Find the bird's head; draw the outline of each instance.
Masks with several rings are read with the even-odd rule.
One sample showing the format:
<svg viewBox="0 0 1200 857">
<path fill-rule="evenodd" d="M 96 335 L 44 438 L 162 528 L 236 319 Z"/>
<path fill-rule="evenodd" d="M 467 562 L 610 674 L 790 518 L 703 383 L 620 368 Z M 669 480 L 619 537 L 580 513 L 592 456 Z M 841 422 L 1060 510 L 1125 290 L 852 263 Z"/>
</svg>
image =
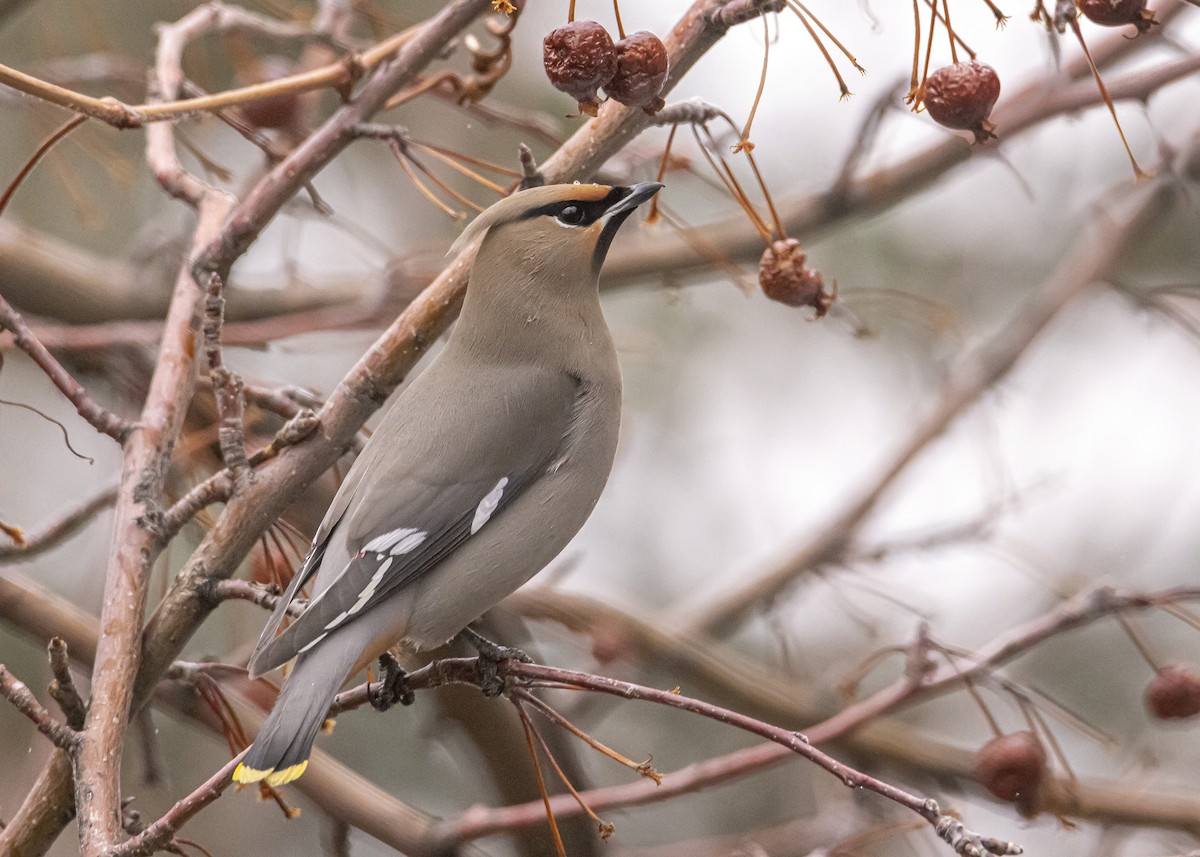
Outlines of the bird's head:
<svg viewBox="0 0 1200 857">
<path fill-rule="evenodd" d="M 595 277 L 620 226 L 639 205 L 654 196 L 662 187 L 660 183 L 648 182 L 627 186 L 612 186 L 596 184 L 564 184 L 543 186 L 518 192 L 496 203 L 479 215 L 457 239 L 450 252 L 454 253 L 486 233 L 475 265 L 499 265 L 525 272 L 561 269 Z"/>
</svg>

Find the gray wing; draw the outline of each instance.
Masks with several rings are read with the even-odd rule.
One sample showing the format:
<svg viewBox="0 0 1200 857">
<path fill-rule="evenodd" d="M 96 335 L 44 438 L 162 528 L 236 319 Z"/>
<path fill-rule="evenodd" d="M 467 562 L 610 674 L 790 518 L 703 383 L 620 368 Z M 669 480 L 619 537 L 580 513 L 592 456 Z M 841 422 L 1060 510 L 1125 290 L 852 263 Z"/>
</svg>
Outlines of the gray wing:
<svg viewBox="0 0 1200 857">
<path fill-rule="evenodd" d="M 268 623 L 250 661 L 251 674 L 260 675 L 318 644 L 327 634 L 358 617 L 433 568 L 519 496 L 523 489 L 557 461 L 571 428 L 583 384 L 570 374 L 513 369 L 487 373 L 452 394 L 458 401 L 422 402 L 424 388 L 400 399 L 368 443 L 334 501 L 309 554 Z M 299 590 L 320 569 L 319 592 L 285 631 L 277 634 L 287 608 Z M 411 417 L 428 406 L 442 416 L 421 421 Z M 345 535 L 345 547 L 329 550 L 335 532 Z M 456 439 L 453 447 L 445 446 L 448 437 Z M 495 396 L 497 383 L 505 395 Z"/>
</svg>

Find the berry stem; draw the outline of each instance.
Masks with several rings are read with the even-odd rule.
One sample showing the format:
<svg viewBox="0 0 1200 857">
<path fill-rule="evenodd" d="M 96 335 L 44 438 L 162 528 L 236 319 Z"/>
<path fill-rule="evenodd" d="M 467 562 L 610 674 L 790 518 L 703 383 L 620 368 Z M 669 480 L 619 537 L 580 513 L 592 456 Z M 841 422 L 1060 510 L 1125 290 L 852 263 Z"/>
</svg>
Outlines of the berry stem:
<svg viewBox="0 0 1200 857">
<path fill-rule="evenodd" d="M 619 38 L 624 39 L 626 35 L 623 25 L 619 7 L 619 0 L 613 0 L 614 11 L 618 32 Z"/>
<path fill-rule="evenodd" d="M 771 232 L 760 217 L 721 155 L 720 148 L 705 125 L 693 125 L 692 129 L 702 153 L 720 179 L 731 196 L 739 203 L 764 242 L 769 242 Z M 712 152 L 700 136 L 701 128 L 712 147 Z"/>
<path fill-rule="evenodd" d="M 749 140 L 750 131 L 765 88 L 768 69 L 770 39 L 768 17 L 764 15 L 762 18 L 764 30 L 764 47 L 763 60 L 759 83 L 753 103 L 747 120 L 740 132 L 739 142 L 733 148 L 734 153 L 744 151 L 749 153 L 755 145 Z"/>
<path fill-rule="evenodd" d="M 1154 671 L 1158 672 L 1161 668 L 1142 635 L 1130 622 L 1127 618 L 1118 612 L 1113 615 L 1139 653 Z"/>
<path fill-rule="evenodd" d="M 919 92 L 919 74 L 921 39 L 921 20 L 918 0 L 913 0 L 914 22 L 914 49 L 909 92 L 905 99 L 907 104 L 915 104 Z"/>
<path fill-rule="evenodd" d="M 787 237 L 784 227 L 771 195 L 754 158 L 750 150 L 746 150 L 746 155 L 767 205 L 774 224 L 773 240 L 783 239 Z"/>
<path fill-rule="evenodd" d="M 1200 617 L 1181 605 L 1175 604 L 1159 604 L 1159 609 L 1188 625 L 1195 630 L 1200 631 Z"/>
<path fill-rule="evenodd" d="M 944 22 L 948 37 L 952 63 L 957 64 L 959 60 L 958 59 L 955 34 L 951 24 L 949 4 L 949 0 L 942 0 L 944 13 L 943 12 Z M 936 0 L 934 0 L 934 10 L 936 14 Z"/>
<path fill-rule="evenodd" d="M 956 31 L 952 31 L 953 40 L 967 53 L 970 59 L 976 59 L 977 54 L 960 36 Z M 926 4 L 931 6 L 938 17 L 945 22 L 945 19 L 937 12 L 936 5 L 936 0 L 925 0 Z"/>
<path fill-rule="evenodd" d="M 566 857 L 566 850 L 554 815 L 546 788 L 540 761 L 534 741 L 534 728 L 523 706 L 519 701 L 514 699 L 513 702 L 518 712 L 531 758 L 539 792 L 543 802 L 558 857 Z"/>
<path fill-rule="evenodd" d="M 1061 745 L 1047 723 L 1045 718 L 1031 699 L 1017 699 L 1029 723 L 1036 723 L 1037 728 L 1032 728 L 1031 732 L 1037 737 L 1044 737 L 1057 761 L 1066 773 L 1071 781 L 1078 781 L 1076 776 Z"/>
<path fill-rule="evenodd" d="M 1105 104 L 1108 108 L 1130 161 L 1137 179 L 1144 179 L 1150 176 L 1140 168 L 1133 154 L 1116 113 L 1114 103 L 1103 81 L 1087 46 L 1078 23 L 1077 16 L 1073 16 L 1069 20 L 1070 26 L 1081 46 Z"/>
<path fill-rule="evenodd" d="M 1009 16 L 1004 13 L 992 0 L 982 0 L 993 14 L 996 20 L 996 27 L 999 29 L 1005 27 Z"/>
<path fill-rule="evenodd" d="M 656 175 L 656 181 L 661 183 L 666 172 L 674 139 L 679 126 L 677 123 L 672 125 L 666 142 L 658 171 Z M 657 222 L 660 216 L 658 198 L 657 193 L 652 199 L 644 223 L 653 224 Z"/>
<path fill-rule="evenodd" d="M 576 0 L 570 0 L 568 14 L 568 23 L 572 23 L 575 19 L 576 7 Z"/>
<path fill-rule="evenodd" d="M 979 708 L 995 737 L 1001 737 L 1004 733 L 979 691 L 974 679 L 961 671 L 954 653 L 943 646 L 935 643 L 934 648 L 945 660 L 950 667 L 963 682 L 965 689 Z"/>
<path fill-rule="evenodd" d="M 800 8 L 835 45 L 851 63 L 860 74 L 865 74 L 866 70 L 859 64 L 856 58 L 832 32 L 799 0 L 789 0 L 794 5 Z"/>
<path fill-rule="evenodd" d="M 811 38 L 815 42 L 838 83 L 841 98 L 847 98 L 852 94 L 837 68 L 836 64 L 824 44 L 819 35 L 809 22 L 807 16 L 801 11 L 801 7 L 793 0 L 788 0 L 789 6 L 801 21 Z"/>
<path fill-rule="evenodd" d="M 923 107 L 924 89 L 928 75 L 936 26 L 938 19 L 936 0 L 930 3 L 931 17 L 926 46 L 926 53 L 916 100 L 913 107 L 913 111 L 919 111 Z"/>
</svg>

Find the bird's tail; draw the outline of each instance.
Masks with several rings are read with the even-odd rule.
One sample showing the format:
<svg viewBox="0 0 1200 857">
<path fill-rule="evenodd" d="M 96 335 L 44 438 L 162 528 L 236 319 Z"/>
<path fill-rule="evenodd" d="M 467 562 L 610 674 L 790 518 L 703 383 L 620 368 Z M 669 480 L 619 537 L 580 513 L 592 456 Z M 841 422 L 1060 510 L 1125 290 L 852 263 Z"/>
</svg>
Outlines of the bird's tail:
<svg viewBox="0 0 1200 857">
<path fill-rule="evenodd" d="M 233 779 L 240 783 L 266 782 L 269 786 L 279 786 L 296 779 L 304 773 L 316 737 L 325 719 L 331 702 L 346 678 L 351 665 L 331 647 L 319 647 L 312 654 L 298 658 L 284 688 L 250 748 L 234 772 Z"/>
</svg>

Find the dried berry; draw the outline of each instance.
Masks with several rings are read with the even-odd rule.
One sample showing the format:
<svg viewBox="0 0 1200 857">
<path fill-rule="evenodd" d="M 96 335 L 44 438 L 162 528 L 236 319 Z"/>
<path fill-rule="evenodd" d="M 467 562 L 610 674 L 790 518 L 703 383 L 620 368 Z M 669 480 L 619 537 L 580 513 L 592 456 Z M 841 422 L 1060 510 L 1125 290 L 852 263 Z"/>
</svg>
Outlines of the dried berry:
<svg viewBox="0 0 1200 857">
<path fill-rule="evenodd" d="M 617 57 L 617 67 L 614 77 L 603 87 L 610 98 L 628 106 L 644 108 L 648 113 L 655 113 L 665 105 L 660 95 L 668 74 L 669 63 L 665 45 L 656 35 L 648 31 L 637 31 L 618 41 L 615 46 Z"/>
<path fill-rule="evenodd" d="M 922 90 L 922 99 L 931 117 L 940 124 L 953 129 L 974 131 L 976 143 L 993 137 L 994 125 L 987 121 L 1000 93 L 1000 81 L 995 69 L 974 59 L 944 67 L 929 75 Z"/>
<path fill-rule="evenodd" d="M 613 41 L 604 27 L 595 21 L 574 21 L 547 34 L 543 44 L 543 62 L 546 73 L 553 86 L 575 98 L 581 112 L 596 116 L 598 104 L 597 90 L 611 81 L 617 70 L 617 55 Z"/>
<path fill-rule="evenodd" d="M 1016 802 L 1026 807 L 1031 806 L 1045 774 L 1046 766 L 1045 753 L 1036 737 L 1029 731 L 1021 731 L 993 738 L 977 752 L 975 763 L 975 778 L 996 797 L 1005 801 Z"/>
<path fill-rule="evenodd" d="M 1200 714 L 1200 679 L 1190 670 L 1178 664 L 1161 668 L 1147 686 L 1145 692 L 1146 705 L 1157 719 L 1184 719 Z"/>
<path fill-rule="evenodd" d="M 824 316 L 837 296 L 834 291 L 826 291 L 821 274 L 804 266 L 806 257 L 796 239 L 789 238 L 775 241 L 766 248 L 760 260 L 759 283 L 768 298 L 790 306 L 812 306 L 816 311 L 816 319 Z"/>
<path fill-rule="evenodd" d="M 246 121 L 253 126 L 262 129 L 279 129 L 289 127 L 296 121 L 300 105 L 300 94 L 295 92 L 287 92 L 246 103 L 241 106 L 241 112 Z M 280 79 L 296 73 L 296 69 L 291 61 L 281 56 L 267 56 L 256 64 L 248 83 L 260 83 Z"/>
<path fill-rule="evenodd" d="M 1154 18 L 1154 12 L 1146 9 L 1146 0 L 1080 0 L 1080 8 L 1085 17 L 1101 26 L 1116 27 L 1131 24 L 1135 26 L 1139 33 L 1144 33 L 1157 23 Z"/>
</svg>

